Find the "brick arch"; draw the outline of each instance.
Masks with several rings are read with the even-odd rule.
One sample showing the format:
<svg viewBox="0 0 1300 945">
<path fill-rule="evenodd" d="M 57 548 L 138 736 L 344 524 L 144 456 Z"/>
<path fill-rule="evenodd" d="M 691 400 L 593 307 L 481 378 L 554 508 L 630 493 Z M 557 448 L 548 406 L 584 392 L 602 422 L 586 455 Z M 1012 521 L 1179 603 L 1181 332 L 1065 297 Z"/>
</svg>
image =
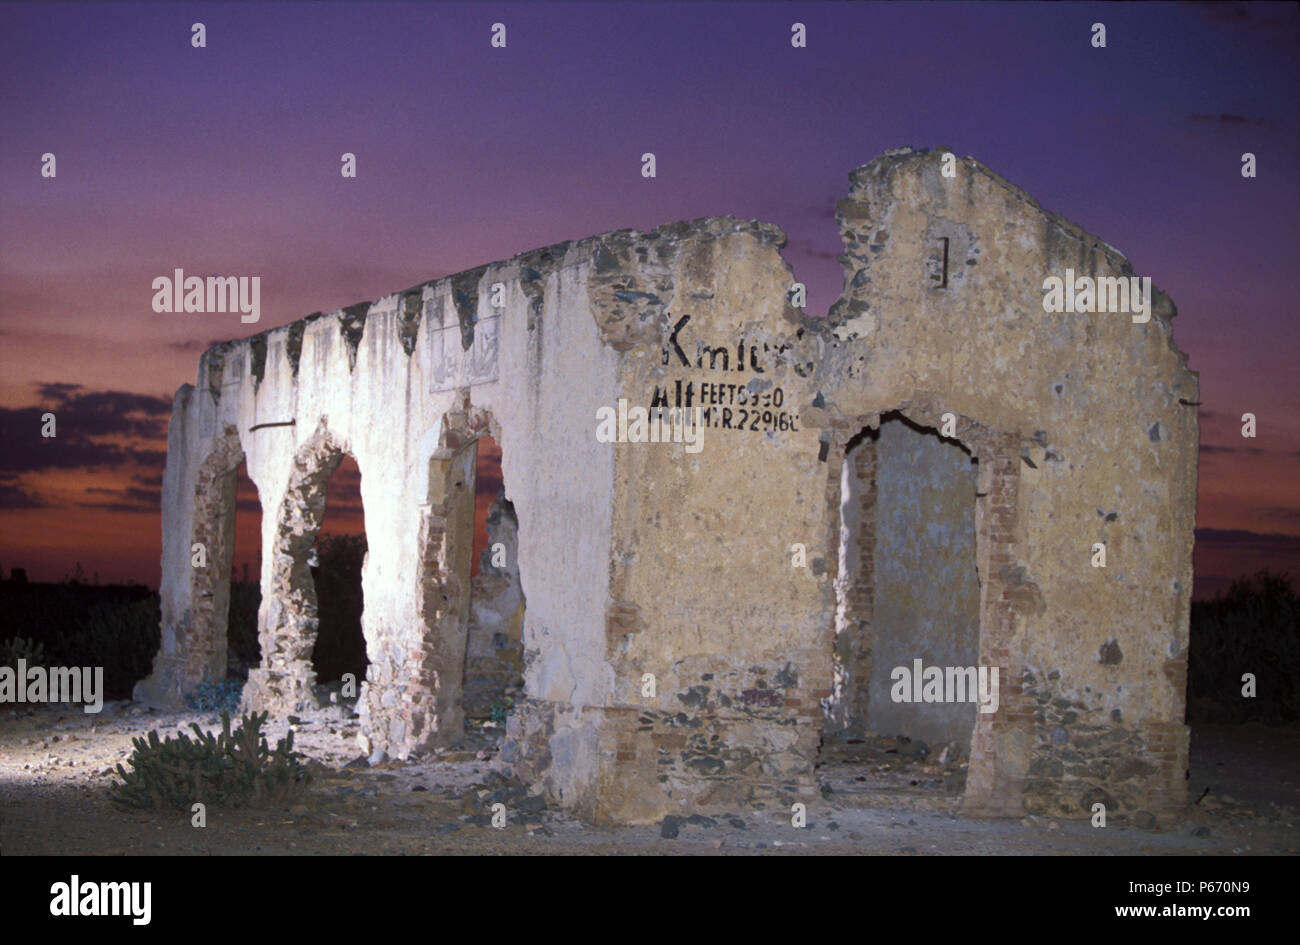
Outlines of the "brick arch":
<svg viewBox="0 0 1300 945">
<path fill-rule="evenodd" d="M 209 451 L 195 470 L 187 557 L 188 605 L 181 613 L 172 612 L 164 601 L 162 637 L 151 675 L 137 684 L 137 697 L 165 705 L 182 705 L 185 696 L 203 682 L 224 680 L 227 670 L 227 627 L 235 516 L 237 471 L 245 456 L 236 426 L 227 424 L 211 439 Z"/>
<path fill-rule="evenodd" d="M 349 450 L 322 418 L 315 432 L 296 452 L 287 487 L 277 512 L 269 590 L 264 595 L 259 614 L 259 638 L 263 663 L 250 673 L 244 696 L 245 706 L 256 711 L 266 710 L 278 715 L 305 711 L 317 706 L 314 690 L 316 680 L 312 657 L 319 625 L 315 585 L 307 558 L 325 515 L 328 480 Z"/>
<path fill-rule="evenodd" d="M 422 441 L 427 474 L 418 510 L 420 516 L 416 602 L 419 634 L 401 667 L 378 667 L 380 674 L 368 688 L 368 712 L 372 718 L 386 716 L 386 724 L 373 727 L 388 734 L 388 744 L 400 754 L 453 743 L 462 735 L 464 720 L 462 698 L 469 622 L 471 558 L 473 545 L 476 447 L 478 438 L 499 429 L 488 413 L 468 409 L 445 414 Z M 381 693 L 395 686 L 403 688 L 407 694 L 401 706 L 382 706 Z"/>
<path fill-rule="evenodd" d="M 1019 431 L 1006 431 L 946 407 L 939 396 L 919 394 L 897 406 L 851 420 L 843 417 L 835 422 L 828 458 L 828 500 L 837 513 L 831 516 L 831 548 L 841 548 L 841 485 L 847 450 L 868 430 L 879 430 L 883 419 L 894 414 L 963 448 L 978 464 L 975 507 L 976 573 L 979 585 L 978 642 L 979 664 L 999 667 L 999 709 L 992 715 L 977 713 L 971 736 L 970 763 L 963 802 L 968 810 L 1013 815 L 1022 812 L 1019 786 L 1006 783 L 1010 774 L 999 761 L 1000 746 L 1008 745 L 1018 731 L 1032 725 L 1034 706 L 1022 692 L 1023 667 L 1012 665 L 1011 642 L 1018 614 L 1043 606 L 1037 588 L 1019 565 L 1017 518 L 1021 445 L 1025 437 Z M 833 572 L 837 590 L 834 628 L 829 635 L 836 687 L 826 705 L 834 724 L 843 724 L 844 717 L 835 718 L 836 700 L 844 697 L 841 684 L 850 673 L 863 673 L 863 666 L 848 667 L 839 631 L 843 629 L 845 602 L 852 594 L 874 596 L 874 575 L 869 575 L 870 588 L 849 588 L 836 560 Z M 945 413 L 956 418 L 952 437 L 942 437 Z M 870 480 L 873 491 L 875 470 L 856 470 Z M 856 460 L 869 462 L 867 454 L 857 453 Z"/>
</svg>

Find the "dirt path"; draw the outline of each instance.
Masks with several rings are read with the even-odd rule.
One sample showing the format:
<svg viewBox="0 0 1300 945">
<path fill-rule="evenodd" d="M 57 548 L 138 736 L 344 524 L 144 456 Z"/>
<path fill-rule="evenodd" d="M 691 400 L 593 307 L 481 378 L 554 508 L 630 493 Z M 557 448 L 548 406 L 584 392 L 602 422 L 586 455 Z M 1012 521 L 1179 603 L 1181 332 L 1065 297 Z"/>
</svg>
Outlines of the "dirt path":
<svg viewBox="0 0 1300 945">
<path fill-rule="evenodd" d="M 96 717 L 54 707 L 0 713 L 0 853 L 86 855 L 577 853 L 682 854 L 825 853 L 954 854 L 1292 854 L 1300 852 L 1300 729 L 1225 725 L 1194 730 L 1191 799 L 1201 798 L 1183 822 L 1152 830 L 1040 818 L 992 821 L 897 807 L 845 807 L 832 797 L 809 808 L 807 829 L 792 828 L 788 811 L 741 810 L 710 818 L 696 817 L 668 827 L 601 828 L 581 823 L 562 811 L 552 811 L 493 774 L 488 760 L 495 733 L 478 729 L 469 739 L 470 749 L 415 761 L 364 766 L 353 739 L 357 723 L 336 708 L 295 723 L 295 747 L 314 761 L 317 777 L 309 794 L 292 807 L 226 812 L 210 809 L 206 828 L 192 828 L 189 813 L 126 814 L 108 804 L 108 786 L 115 778 L 114 766 L 131 755 L 131 739 L 156 728 L 163 737 L 195 723 L 218 729 L 214 716 L 195 713 L 156 713 L 128 703 L 113 703 Z M 503 830 L 490 826 L 490 805 L 504 802 L 511 818 Z M 272 744 L 290 728 L 282 721 L 267 726 Z"/>
</svg>

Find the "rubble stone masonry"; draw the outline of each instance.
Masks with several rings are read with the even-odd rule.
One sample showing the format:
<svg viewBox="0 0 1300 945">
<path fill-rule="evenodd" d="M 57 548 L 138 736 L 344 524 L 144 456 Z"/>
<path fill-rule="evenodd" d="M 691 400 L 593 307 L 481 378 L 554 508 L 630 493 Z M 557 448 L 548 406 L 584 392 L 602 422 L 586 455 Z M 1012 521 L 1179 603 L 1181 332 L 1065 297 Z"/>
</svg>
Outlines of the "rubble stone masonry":
<svg viewBox="0 0 1300 945">
<path fill-rule="evenodd" d="M 162 648 L 137 697 L 173 705 L 202 680 L 224 677 L 234 471 L 243 460 L 263 502 L 260 634 L 263 660 L 244 691 L 245 705 L 286 715 L 313 701 L 314 592 L 305 558 L 319 526 L 328 474 L 346 453 L 358 462 L 368 536 L 362 625 L 371 667 L 359 700 L 366 749 L 401 758 L 456 742 L 466 707 L 484 699 L 473 673 L 524 679 L 497 763 L 561 804 L 597 821 L 634 823 L 745 804 L 778 807 L 818 798 L 817 765 L 870 731 L 882 672 L 872 655 L 912 648 L 893 626 L 925 611 L 923 643 L 944 632 L 943 608 L 962 595 L 914 542 L 971 533 L 975 581 L 964 606 L 972 654 L 1001 673 L 999 710 L 957 719 L 970 756 L 962 808 L 976 814 L 1085 816 L 1100 801 L 1112 819 L 1173 813 L 1186 803 L 1187 729 L 1183 722 L 1198 438 L 1196 376 L 1172 342 L 1173 303 L 1156 288 L 1149 322 L 1114 313 L 1047 313 L 1043 280 L 1071 271 L 1091 278 L 1136 275 L 1125 257 L 968 157 L 946 178 L 942 153 L 899 149 L 857 169 L 836 214 L 844 246 L 845 291 L 824 319 L 791 305 L 796 277 L 780 255 L 785 235 L 773 225 L 715 217 L 563 243 L 208 349 L 174 402 L 163 488 Z M 975 483 L 969 501 L 930 507 L 902 467 L 876 451 L 882 425 L 894 420 L 961 445 Z M 475 441 L 489 432 L 499 445 L 510 520 L 496 519 L 510 560 L 471 581 Z M 597 439 L 597 410 L 628 405 L 699 408 L 704 447 Z M 894 583 L 898 554 L 923 563 L 913 585 Z M 910 461 L 921 478 L 942 450 L 918 450 Z M 895 525 L 900 501 L 925 528 Z M 206 567 L 193 566 L 193 544 L 206 546 Z"/>
</svg>

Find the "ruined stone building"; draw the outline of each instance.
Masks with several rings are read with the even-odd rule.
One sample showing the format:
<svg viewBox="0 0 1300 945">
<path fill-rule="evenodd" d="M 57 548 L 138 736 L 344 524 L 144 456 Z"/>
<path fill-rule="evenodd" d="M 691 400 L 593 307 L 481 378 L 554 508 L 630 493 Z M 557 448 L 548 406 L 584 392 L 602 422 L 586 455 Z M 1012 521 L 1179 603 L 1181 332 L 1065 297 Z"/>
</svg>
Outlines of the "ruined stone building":
<svg viewBox="0 0 1300 945">
<path fill-rule="evenodd" d="M 346 453 L 359 464 L 369 551 L 362 576 L 368 672 L 357 701 L 366 750 L 400 758 L 456 742 L 475 673 L 515 645 L 525 685 L 497 761 L 560 804 L 598 821 L 647 822 L 688 811 L 819 802 L 819 764 L 840 763 L 876 736 L 906 734 L 966 763 L 954 797 L 967 814 L 1084 816 L 1101 801 L 1112 818 L 1175 811 L 1185 803 L 1188 735 L 1184 714 L 1196 483 L 1198 379 L 1172 341 L 1173 302 L 1152 289 L 1149 320 L 1114 311 L 1045 312 L 1045 279 L 1133 276 L 1127 258 L 973 160 L 902 148 L 856 170 L 838 212 L 846 287 L 826 319 L 805 316 L 777 226 L 722 217 L 607 234 L 552 246 L 209 349 L 174 401 L 163 490 L 162 648 L 137 697 L 172 705 L 201 680 L 223 677 L 235 471 L 243 460 L 263 502 L 260 631 L 262 659 L 243 692 L 245 706 L 285 714 L 313 705 L 314 593 L 305 557 L 320 524 L 328 475 Z M 501 447 L 504 493 L 493 528 L 509 551 L 505 567 L 484 567 L 475 603 L 470 582 L 476 440 L 489 433 Z M 966 701 L 900 701 L 892 695 L 898 666 L 998 668 L 997 711 Z M 597 435 L 602 409 L 700 407 L 700 445 L 610 441 Z M 473 607 L 491 611 L 492 634 L 470 643 Z M 204 542 L 208 567 L 192 567 L 191 547 Z"/>
</svg>

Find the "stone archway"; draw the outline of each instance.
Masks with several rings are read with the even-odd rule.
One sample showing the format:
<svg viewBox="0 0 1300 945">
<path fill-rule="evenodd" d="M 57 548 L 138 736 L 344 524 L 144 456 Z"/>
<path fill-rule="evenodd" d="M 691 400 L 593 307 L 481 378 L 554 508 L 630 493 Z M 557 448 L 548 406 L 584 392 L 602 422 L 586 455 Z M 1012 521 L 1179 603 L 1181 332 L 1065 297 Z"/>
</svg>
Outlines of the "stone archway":
<svg viewBox="0 0 1300 945">
<path fill-rule="evenodd" d="M 227 676 L 227 625 L 234 532 L 237 470 L 245 458 L 236 427 L 227 424 L 212 441 L 210 451 L 196 469 L 187 564 L 188 593 L 181 596 L 190 603 L 180 614 L 172 611 L 171 594 L 163 594 L 163 632 L 151 675 L 137 684 L 135 698 L 177 707 L 202 682 L 219 682 Z"/>
<path fill-rule="evenodd" d="M 319 623 L 316 591 L 308 556 L 325 515 L 327 482 L 347 451 L 322 419 L 317 429 L 296 454 L 287 488 L 279 508 L 273 544 L 270 583 L 259 613 L 259 639 L 262 655 L 261 665 L 250 672 L 243 703 L 250 709 L 280 715 L 307 711 L 317 706 L 314 688 L 316 680 L 312 657 Z"/>
<path fill-rule="evenodd" d="M 476 453 L 477 437 L 489 432 L 491 418 L 480 412 L 446 414 L 431 435 L 428 455 L 426 488 L 419 509 L 418 586 L 416 590 L 419 635 L 405 661 L 398 666 L 372 665 L 373 680 L 368 681 L 365 713 L 371 718 L 370 730 L 386 734 L 389 751 L 403 756 L 417 750 L 450 745 L 461 737 L 465 718 L 462 703 L 471 600 L 471 578 L 474 531 Z"/>
</svg>

